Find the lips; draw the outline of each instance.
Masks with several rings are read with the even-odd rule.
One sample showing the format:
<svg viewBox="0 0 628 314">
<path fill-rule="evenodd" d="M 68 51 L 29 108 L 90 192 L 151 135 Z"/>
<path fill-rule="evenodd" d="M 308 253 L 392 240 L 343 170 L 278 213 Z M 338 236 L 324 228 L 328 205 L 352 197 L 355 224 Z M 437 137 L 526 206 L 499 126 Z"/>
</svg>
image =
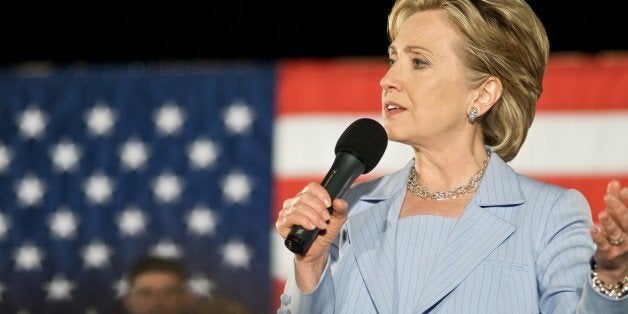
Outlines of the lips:
<svg viewBox="0 0 628 314">
<path fill-rule="evenodd" d="M 392 102 L 388 101 L 390 102 L 385 102 L 384 107 L 385 111 L 389 114 L 395 114 L 408 109 L 394 102 Z"/>
</svg>

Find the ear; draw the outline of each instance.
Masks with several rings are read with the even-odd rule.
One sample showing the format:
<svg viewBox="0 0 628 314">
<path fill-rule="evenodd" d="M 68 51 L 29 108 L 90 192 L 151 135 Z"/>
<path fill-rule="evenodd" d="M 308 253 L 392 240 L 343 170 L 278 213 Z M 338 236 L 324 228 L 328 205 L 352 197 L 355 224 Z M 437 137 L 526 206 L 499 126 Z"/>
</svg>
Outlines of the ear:
<svg viewBox="0 0 628 314">
<path fill-rule="evenodd" d="M 503 88 L 502 83 L 500 79 L 494 76 L 489 76 L 476 90 L 476 94 L 475 98 L 469 107 L 467 113 L 473 107 L 477 108 L 478 112 L 478 116 L 481 116 L 487 112 L 501 97 Z"/>
</svg>

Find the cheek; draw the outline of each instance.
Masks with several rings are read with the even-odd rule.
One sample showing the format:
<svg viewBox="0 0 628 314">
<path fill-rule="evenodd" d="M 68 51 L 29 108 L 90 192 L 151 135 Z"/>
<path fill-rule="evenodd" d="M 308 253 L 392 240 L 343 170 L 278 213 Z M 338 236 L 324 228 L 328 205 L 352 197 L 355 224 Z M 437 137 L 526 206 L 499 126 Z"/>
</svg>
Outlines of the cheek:
<svg viewBox="0 0 628 314">
<path fill-rule="evenodd" d="M 451 115 L 458 115 L 460 110 L 464 110 L 467 101 L 468 93 L 466 89 L 462 88 L 460 82 L 456 80 L 431 80 L 420 86 L 415 87 L 411 96 L 416 107 L 416 114 L 417 118 L 426 119 L 441 119 L 446 118 Z"/>
</svg>

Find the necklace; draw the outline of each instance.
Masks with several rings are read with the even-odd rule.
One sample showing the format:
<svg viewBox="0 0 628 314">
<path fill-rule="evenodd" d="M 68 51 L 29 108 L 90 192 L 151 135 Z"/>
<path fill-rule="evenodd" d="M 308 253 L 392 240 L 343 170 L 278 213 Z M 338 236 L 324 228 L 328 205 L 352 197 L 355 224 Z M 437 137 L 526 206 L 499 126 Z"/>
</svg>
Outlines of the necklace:
<svg viewBox="0 0 628 314">
<path fill-rule="evenodd" d="M 456 199 L 465 194 L 473 192 L 477 190 L 480 181 L 490 160 L 490 152 L 488 152 L 489 155 L 480 168 L 466 183 L 448 191 L 443 191 L 433 192 L 422 186 L 421 185 L 418 178 L 418 174 L 414 167 L 411 169 L 407 185 L 407 189 L 413 194 L 424 199 L 434 199 L 438 201 L 442 201 L 448 199 Z"/>
</svg>

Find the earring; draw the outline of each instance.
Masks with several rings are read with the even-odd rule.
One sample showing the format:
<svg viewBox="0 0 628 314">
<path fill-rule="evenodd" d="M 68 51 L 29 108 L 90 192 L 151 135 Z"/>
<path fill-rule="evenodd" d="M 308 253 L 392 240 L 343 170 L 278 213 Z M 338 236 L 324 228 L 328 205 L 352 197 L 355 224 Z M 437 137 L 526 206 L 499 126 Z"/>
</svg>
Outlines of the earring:
<svg viewBox="0 0 628 314">
<path fill-rule="evenodd" d="M 477 118 L 479 113 L 477 108 L 476 107 L 472 107 L 469 111 L 467 115 L 470 122 L 474 122 Z"/>
</svg>

